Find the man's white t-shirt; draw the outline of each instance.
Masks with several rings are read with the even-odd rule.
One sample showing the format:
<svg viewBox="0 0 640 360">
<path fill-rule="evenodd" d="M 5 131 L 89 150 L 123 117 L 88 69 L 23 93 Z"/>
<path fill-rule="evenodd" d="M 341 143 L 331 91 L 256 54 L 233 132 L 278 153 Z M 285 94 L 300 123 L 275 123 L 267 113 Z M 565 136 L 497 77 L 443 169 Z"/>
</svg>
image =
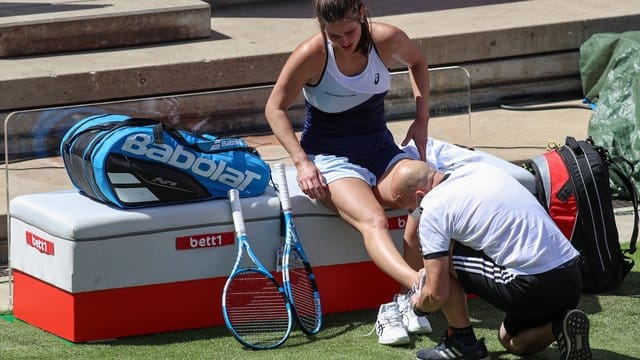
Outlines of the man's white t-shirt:
<svg viewBox="0 0 640 360">
<path fill-rule="evenodd" d="M 550 270 L 574 258 L 579 253 L 563 235 L 553 221 L 531 193 L 509 174 L 498 168 L 484 163 L 469 163 L 451 172 L 448 178 L 433 188 L 424 198 L 421 203 L 422 211 L 419 228 L 422 257 L 431 258 L 448 254 L 451 241 L 456 241 L 474 249 L 482 251 L 498 265 L 504 266 L 509 272 L 516 275 L 525 274 L 539 274 Z"/>
</svg>

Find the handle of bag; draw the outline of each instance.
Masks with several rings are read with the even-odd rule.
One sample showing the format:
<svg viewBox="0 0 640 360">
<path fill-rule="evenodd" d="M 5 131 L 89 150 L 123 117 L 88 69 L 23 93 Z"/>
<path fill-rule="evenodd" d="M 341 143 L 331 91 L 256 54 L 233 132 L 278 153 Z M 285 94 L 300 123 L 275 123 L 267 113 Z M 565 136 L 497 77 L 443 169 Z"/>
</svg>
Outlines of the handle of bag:
<svg viewBox="0 0 640 360">
<path fill-rule="evenodd" d="M 232 151 L 243 151 L 255 154 L 256 150 L 243 144 L 234 146 L 218 147 L 212 145 L 216 142 L 197 134 L 193 135 L 208 141 L 203 143 L 192 143 L 186 140 L 182 134 L 177 129 L 158 120 L 138 117 L 133 117 L 120 121 L 111 121 L 88 127 L 76 133 L 64 142 L 64 148 L 69 149 L 70 145 L 80 136 L 88 132 L 100 131 L 104 131 L 105 135 L 109 132 L 121 128 L 126 127 L 145 126 L 154 125 L 153 131 L 155 144 L 162 144 L 164 140 L 164 132 L 166 132 L 180 143 L 198 152 L 211 154 L 216 153 Z M 217 141 L 225 140 L 217 138 Z M 92 143 L 96 144 L 99 142 L 95 141 Z M 237 139 L 233 139 L 238 143 Z M 89 150 L 87 153 L 91 153 Z"/>
<path fill-rule="evenodd" d="M 168 125 L 161 121 L 153 119 L 137 117 L 132 117 L 121 121 L 111 121 L 89 127 L 75 134 L 73 138 L 68 141 L 69 143 L 78 136 L 84 133 L 94 131 L 111 131 L 125 127 L 133 127 L 154 125 L 153 131 L 155 144 L 160 144 L 164 143 L 163 132 L 168 132 L 181 143 L 188 146 L 190 144 L 176 128 Z M 194 135 L 203 139 L 210 140 L 196 134 L 195 134 Z"/>
<path fill-rule="evenodd" d="M 159 144 L 163 143 L 163 131 L 168 133 L 179 142 L 184 145 L 188 146 L 192 145 L 184 137 L 181 132 L 174 127 L 166 124 L 159 121 L 155 124 L 153 134 L 154 132 L 154 143 Z M 193 134 L 202 139 L 210 140 L 203 137 L 198 134 Z"/>
<path fill-rule="evenodd" d="M 565 144 L 576 154 L 581 154 L 584 152 L 583 151 L 578 142 L 574 137 L 568 136 L 566 138 Z"/>
<path fill-rule="evenodd" d="M 628 193 L 630 194 L 634 212 L 634 222 L 633 229 L 630 241 L 630 245 L 629 252 L 631 254 L 635 253 L 638 234 L 639 216 L 637 195 L 634 187 L 629 178 L 619 169 L 612 162 L 612 166 L 610 168 L 618 177 L 622 182 Z"/>
<path fill-rule="evenodd" d="M 243 151 L 253 153 L 255 153 L 255 149 L 239 143 L 241 142 L 237 139 L 233 138 L 227 139 L 231 142 L 240 145 L 224 146 L 217 147 L 213 145 L 226 141 L 224 138 L 218 138 L 214 140 L 195 134 L 193 135 L 207 141 L 200 143 L 194 143 L 187 141 L 179 130 L 162 122 L 158 122 L 154 128 L 154 141 L 156 144 L 163 143 L 163 132 L 166 132 L 181 144 L 198 152 L 210 154 L 233 151 Z"/>
</svg>

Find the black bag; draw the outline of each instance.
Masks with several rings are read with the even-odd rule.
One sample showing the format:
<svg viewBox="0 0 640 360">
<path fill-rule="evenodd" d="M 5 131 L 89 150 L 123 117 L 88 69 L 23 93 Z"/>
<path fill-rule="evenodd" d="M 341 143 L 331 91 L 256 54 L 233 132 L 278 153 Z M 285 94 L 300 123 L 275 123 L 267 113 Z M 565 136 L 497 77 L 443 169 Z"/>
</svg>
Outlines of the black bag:
<svg viewBox="0 0 640 360">
<path fill-rule="evenodd" d="M 612 159 L 605 148 L 595 145 L 590 137 L 583 141 L 577 141 L 572 137 L 567 137 L 565 145 L 556 147 L 527 161 L 524 166 L 533 173 L 536 179 L 538 199 L 547 210 L 561 230 L 581 255 L 580 263 L 583 281 L 583 292 L 590 293 L 608 291 L 617 287 L 632 268 L 634 264 L 633 260 L 625 255 L 635 253 L 638 233 L 638 215 L 637 196 L 630 180 L 615 163 L 623 159 Z M 632 201 L 634 213 L 634 225 L 629 249 L 623 251 L 620 246 L 613 208 L 613 202 L 610 187 L 610 170 L 622 181 Z"/>
<path fill-rule="evenodd" d="M 123 208 L 129 208 L 204 200 L 227 197 L 227 191 L 232 188 L 238 189 L 241 197 L 257 196 L 263 194 L 270 180 L 270 168 L 253 148 L 247 146 L 240 138 L 219 138 L 206 134 L 200 135 L 173 128 L 156 120 L 115 114 L 105 114 L 85 118 L 69 129 L 62 140 L 60 151 L 67 171 L 74 185 L 84 194 L 96 200 Z"/>
</svg>

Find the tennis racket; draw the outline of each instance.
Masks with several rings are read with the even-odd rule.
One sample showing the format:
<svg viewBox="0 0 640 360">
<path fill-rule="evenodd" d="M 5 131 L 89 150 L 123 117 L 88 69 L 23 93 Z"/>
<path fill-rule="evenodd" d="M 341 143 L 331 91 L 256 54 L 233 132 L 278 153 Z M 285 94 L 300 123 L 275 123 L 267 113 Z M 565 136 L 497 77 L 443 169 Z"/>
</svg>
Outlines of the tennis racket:
<svg viewBox="0 0 640 360">
<path fill-rule="evenodd" d="M 228 193 L 235 230 L 238 249 L 236 261 L 223 290 L 222 307 L 225 324 L 235 338 L 244 345 L 253 349 L 268 349 L 280 346 L 289 336 L 292 326 L 292 316 L 291 307 L 284 290 L 278 283 L 273 276 L 258 259 L 248 243 L 238 190 L 232 188 Z M 241 266 L 245 252 L 253 263 L 251 268 Z"/>
<path fill-rule="evenodd" d="M 283 285 L 297 319 L 298 324 L 303 332 L 307 334 L 315 334 L 320 330 L 322 319 L 320 296 L 315 277 L 309 262 L 300 242 L 293 219 L 290 199 L 284 164 L 280 163 L 274 165 L 275 179 L 282 208 L 285 234 L 285 242 L 282 261 L 282 271 Z"/>
</svg>

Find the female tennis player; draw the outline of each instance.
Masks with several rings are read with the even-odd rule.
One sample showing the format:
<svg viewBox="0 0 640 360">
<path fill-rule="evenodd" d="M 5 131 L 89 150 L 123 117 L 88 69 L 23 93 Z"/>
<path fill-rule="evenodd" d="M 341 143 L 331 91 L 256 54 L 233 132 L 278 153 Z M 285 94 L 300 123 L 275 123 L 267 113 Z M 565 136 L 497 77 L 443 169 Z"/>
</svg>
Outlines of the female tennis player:
<svg viewBox="0 0 640 360">
<path fill-rule="evenodd" d="M 388 193 L 379 191 L 395 165 L 409 157 L 396 144 L 385 120 L 384 100 L 390 85 L 389 69 L 394 61 L 408 67 L 416 106 L 416 116 L 402 143 L 413 140 L 419 149 L 420 156 L 424 161 L 428 127 L 428 92 L 429 82 L 427 61 L 420 49 L 403 31 L 392 25 L 370 21 L 363 0 L 314 0 L 313 5 L 320 29 L 319 33 L 303 41 L 293 52 L 285 64 L 273 89 L 265 109 L 265 114 L 272 131 L 289 154 L 297 170 L 297 183 L 305 194 L 324 203 L 362 234 L 367 251 L 378 267 L 405 287 L 410 288 L 418 277 L 417 271 L 408 265 L 394 245 L 388 230 L 387 220 L 382 204 L 392 203 Z M 306 118 L 300 142 L 296 136 L 287 111 L 301 91 L 305 96 Z"/>
</svg>

